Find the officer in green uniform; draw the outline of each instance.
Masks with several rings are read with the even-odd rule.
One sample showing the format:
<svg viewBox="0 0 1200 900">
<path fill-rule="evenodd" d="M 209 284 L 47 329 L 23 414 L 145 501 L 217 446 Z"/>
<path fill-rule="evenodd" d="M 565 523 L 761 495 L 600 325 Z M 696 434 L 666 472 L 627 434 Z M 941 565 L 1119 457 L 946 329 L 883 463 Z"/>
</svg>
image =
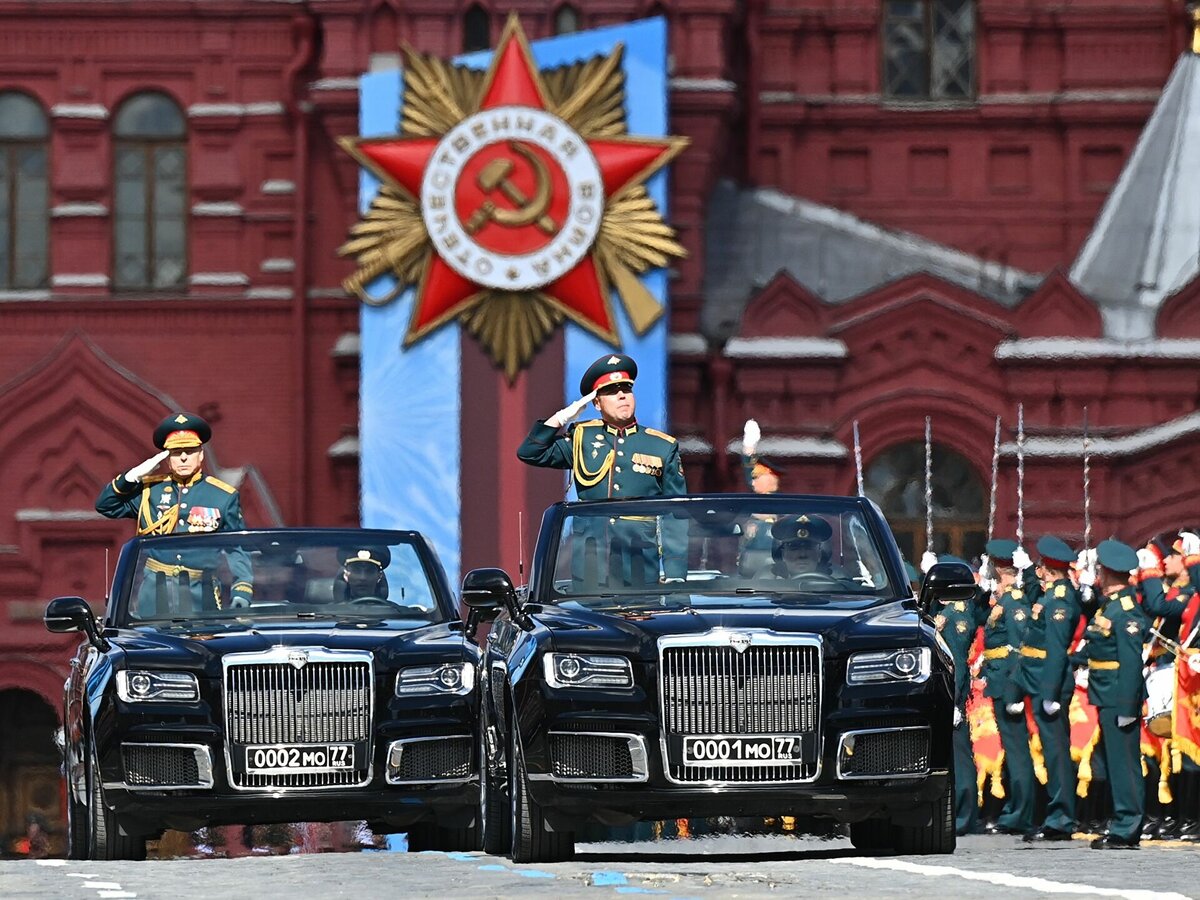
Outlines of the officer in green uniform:
<svg viewBox="0 0 1200 900">
<path fill-rule="evenodd" d="M 580 384 L 581 398 L 547 419 L 536 421 L 517 451 L 518 458 L 530 465 L 571 470 L 579 500 L 625 499 L 682 495 L 687 491 L 677 440 L 673 436 L 637 423 L 633 388 L 637 375 L 637 363 L 627 355 L 615 353 L 599 358 L 585 371 Z M 587 532 L 574 541 L 578 576 L 588 566 L 587 542 L 594 537 L 600 556 L 608 556 L 608 577 L 622 580 L 628 585 L 641 581 L 658 582 L 660 531 L 663 572 L 667 578 L 683 578 L 686 573 L 687 522 L 663 518 L 661 530 L 656 521 L 636 517 L 614 517 L 610 519 L 575 519 Z M 568 425 L 590 402 L 594 402 L 602 417 Z M 604 534 L 597 532 L 603 523 Z"/>
<path fill-rule="evenodd" d="M 1040 560 L 1037 573 L 1040 577 L 1016 662 L 1014 700 L 1028 700 L 1038 729 L 1046 767 L 1048 800 L 1045 819 L 1040 827 L 1024 837 L 1029 842 L 1070 840 L 1078 825 L 1075 812 L 1076 772 L 1071 755 L 1069 711 L 1074 685 L 1070 662 L 1071 646 L 1081 613 L 1080 595 L 1067 575 L 1075 552 L 1061 539 L 1046 535 L 1036 545 Z"/>
<path fill-rule="evenodd" d="M 1138 568 L 1137 553 L 1125 543 L 1107 539 L 1097 546 L 1097 584 L 1103 595 L 1103 606 L 1085 630 L 1086 643 L 1082 651 L 1088 665 L 1088 699 L 1097 709 L 1103 750 L 1113 802 L 1113 812 L 1106 834 L 1091 842 L 1094 849 L 1136 849 L 1139 844 L 1145 802 L 1140 750 L 1140 727 L 1145 690 L 1142 655 L 1147 623 L 1129 581 L 1131 571 Z"/>
<path fill-rule="evenodd" d="M 243 530 L 245 526 L 236 488 L 203 472 L 204 446 L 211 438 L 211 426 L 199 416 L 179 412 L 164 419 L 154 431 L 153 442 L 159 453 L 116 477 L 101 490 L 95 509 L 108 518 L 134 518 L 138 535 L 161 535 Z M 145 616 L 249 605 L 252 595 L 252 568 L 248 554 L 238 549 L 224 552 L 233 579 L 227 605 L 218 578 L 221 551 L 190 549 L 185 556 L 159 547 L 148 554 L 145 575 L 139 593 L 138 614 Z M 167 474 L 158 472 L 165 461 Z M 181 608 L 190 601 L 192 609 Z"/>
<path fill-rule="evenodd" d="M 956 701 L 954 713 L 953 744 L 955 772 L 955 818 L 956 832 L 961 835 L 977 832 L 979 811 L 976 769 L 966 708 L 971 683 L 969 655 L 978 629 L 986 614 L 981 614 L 981 600 L 986 611 L 986 599 L 982 593 L 974 601 L 956 601 L 944 603 L 935 619 L 935 625 L 949 649 L 954 664 Z"/>
<path fill-rule="evenodd" d="M 994 834 L 1024 834 L 1031 830 L 1034 801 L 1035 779 L 1023 703 L 1005 702 L 1012 695 L 1010 686 L 1016 655 L 1021 644 L 1029 613 L 1025 589 L 1018 584 L 1017 558 L 1026 556 L 1013 540 L 995 539 L 987 544 L 986 550 L 999 582 L 994 599 L 982 624 L 984 634 L 982 676 L 985 683 L 983 695 L 991 699 L 1004 754 L 1004 766 L 1008 775 L 1008 799 L 999 817 L 985 830 Z"/>
</svg>

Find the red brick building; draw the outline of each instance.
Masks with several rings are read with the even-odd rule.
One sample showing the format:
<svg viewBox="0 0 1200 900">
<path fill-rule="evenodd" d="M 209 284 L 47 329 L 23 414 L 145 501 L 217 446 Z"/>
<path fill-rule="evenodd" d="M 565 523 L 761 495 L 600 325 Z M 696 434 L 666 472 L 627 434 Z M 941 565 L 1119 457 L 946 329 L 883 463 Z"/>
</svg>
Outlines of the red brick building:
<svg viewBox="0 0 1200 900">
<path fill-rule="evenodd" d="M 215 424 L 209 460 L 241 487 L 250 524 L 357 522 L 357 309 L 338 286 L 351 267 L 333 254 L 356 217 L 357 169 L 333 139 L 357 132 L 357 74 L 396 64 L 399 41 L 445 56 L 490 45 L 511 7 L 532 38 L 662 13 L 671 22 L 671 129 L 693 141 L 673 170 L 670 216 L 691 254 L 672 279 L 672 429 L 684 438 L 693 487 L 738 489 L 736 439 L 749 415 L 763 423 L 765 452 L 791 458 L 787 490 L 852 491 L 852 427 L 859 421 L 869 493 L 882 499 L 910 553 L 923 550 L 922 507 L 913 499 L 914 448 L 932 417 L 939 544 L 971 553 L 986 524 L 994 416 L 1003 415 L 1008 445 L 1021 401 L 1029 437 L 1023 512 L 1027 534 L 1081 532 L 1078 438 L 1085 405 L 1098 443 L 1092 469 L 1095 533 L 1137 539 L 1194 515 L 1197 488 L 1190 444 L 1200 373 L 1200 321 L 1200 287 L 1146 299 L 1138 287 L 1106 299 L 1080 288 L 1105 252 L 1071 267 L 1190 37 L 1183 6 L 1148 0 L 1050 2 L 982 0 L 717 0 L 461 3 L 427 0 L 0 2 L 0 485 L 0 720 L 20 723 L 0 730 L 0 841 L 7 841 L 30 808 L 58 816 L 58 770 L 45 728 L 56 716 L 71 638 L 47 636 L 39 621 L 46 597 L 77 592 L 101 603 L 111 558 L 132 528 L 91 511 L 99 484 L 148 455 L 151 426 L 173 408 L 196 410 Z M 1016 520 L 1015 458 L 1002 453 L 997 529 L 1011 532 Z M 1132 327 L 1116 313 L 1142 310 Z"/>
</svg>

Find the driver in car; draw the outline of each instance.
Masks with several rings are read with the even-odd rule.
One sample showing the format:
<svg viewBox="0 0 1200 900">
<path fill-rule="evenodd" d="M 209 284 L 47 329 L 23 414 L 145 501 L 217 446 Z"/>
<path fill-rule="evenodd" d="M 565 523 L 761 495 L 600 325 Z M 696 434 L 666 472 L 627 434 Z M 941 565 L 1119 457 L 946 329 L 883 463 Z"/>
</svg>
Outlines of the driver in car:
<svg viewBox="0 0 1200 900">
<path fill-rule="evenodd" d="M 839 577 L 832 571 L 830 550 L 827 543 L 832 536 L 832 528 L 826 520 L 819 517 L 804 515 L 782 517 L 771 528 L 773 543 L 771 554 L 774 563 L 772 571 L 776 577 L 788 580 L 802 579 L 806 576 L 829 579 Z"/>
<path fill-rule="evenodd" d="M 388 599 L 389 588 L 385 570 L 391 561 L 391 553 L 385 545 L 380 547 L 352 548 L 343 550 L 340 555 L 341 568 L 334 581 L 333 592 L 335 602 L 343 602 L 366 598 Z"/>
</svg>

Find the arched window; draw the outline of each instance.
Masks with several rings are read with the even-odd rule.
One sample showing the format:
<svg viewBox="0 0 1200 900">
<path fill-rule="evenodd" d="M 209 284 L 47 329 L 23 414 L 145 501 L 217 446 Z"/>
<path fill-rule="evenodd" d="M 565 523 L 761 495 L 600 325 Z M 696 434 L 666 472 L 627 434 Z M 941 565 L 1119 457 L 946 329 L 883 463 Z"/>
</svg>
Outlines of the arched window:
<svg viewBox="0 0 1200 900">
<path fill-rule="evenodd" d="M 582 24 L 582 18 L 578 9 L 569 3 L 561 5 L 554 14 L 553 33 L 557 35 L 569 34 L 581 30 Z"/>
<path fill-rule="evenodd" d="M 463 37 L 462 48 L 463 52 L 472 52 L 489 49 L 491 45 L 490 24 L 490 14 L 479 4 L 472 4 L 465 13 L 463 19 Z"/>
<path fill-rule="evenodd" d="M 24 93 L 4 92 L 0 94 L 0 289 L 9 290 L 40 288 L 46 285 L 48 264 L 48 180 L 47 119 L 40 105 Z"/>
<path fill-rule="evenodd" d="M 133 96 L 122 104 L 114 119 L 114 287 L 123 290 L 168 289 L 184 285 L 187 273 L 187 198 L 186 131 L 183 113 L 176 103 L 164 94 L 149 92 Z"/>
<path fill-rule="evenodd" d="M 953 450 L 934 444 L 931 455 L 931 497 L 932 501 L 934 553 L 949 553 L 968 559 L 982 553 L 986 538 L 987 498 L 984 485 L 968 460 Z M 883 511 L 906 558 L 916 564 L 925 550 L 925 446 L 922 440 L 894 446 L 872 461 L 864 473 L 864 489 Z"/>
</svg>

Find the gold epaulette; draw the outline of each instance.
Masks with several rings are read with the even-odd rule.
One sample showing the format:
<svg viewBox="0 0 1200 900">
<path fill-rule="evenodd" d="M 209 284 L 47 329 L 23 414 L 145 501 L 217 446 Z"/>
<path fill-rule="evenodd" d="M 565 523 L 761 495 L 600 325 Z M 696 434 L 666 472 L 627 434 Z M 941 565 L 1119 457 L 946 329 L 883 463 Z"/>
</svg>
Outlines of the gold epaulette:
<svg viewBox="0 0 1200 900">
<path fill-rule="evenodd" d="M 592 420 L 587 420 L 576 423 L 576 427 L 600 426 L 604 424 L 602 419 L 594 419 Z"/>
<path fill-rule="evenodd" d="M 1134 600 L 1128 597 L 1122 597 L 1120 602 L 1122 607 L 1125 611 L 1132 611 L 1136 605 Z"/>
<path fill-rule="evenodd" d="M 647 427 L 643 429 L 647 434 L 666 440 L 673 444 L 677 442 L 676 438 L 670 435 L 652 428 Z"/>
<path fill-rule="evenodd" d="M 237 489 L 225 482 L 212 476 L 206 476 L 204 481 L 228 493 L 233 494 L 237 492 Z"/>
<path fill-rule="evenodd" d="M 168 475 L 150 475 L 152 476 L 147 476 L 140 480 L 143 487 L 169 480 L 172 478 Z"/>
</svg>

